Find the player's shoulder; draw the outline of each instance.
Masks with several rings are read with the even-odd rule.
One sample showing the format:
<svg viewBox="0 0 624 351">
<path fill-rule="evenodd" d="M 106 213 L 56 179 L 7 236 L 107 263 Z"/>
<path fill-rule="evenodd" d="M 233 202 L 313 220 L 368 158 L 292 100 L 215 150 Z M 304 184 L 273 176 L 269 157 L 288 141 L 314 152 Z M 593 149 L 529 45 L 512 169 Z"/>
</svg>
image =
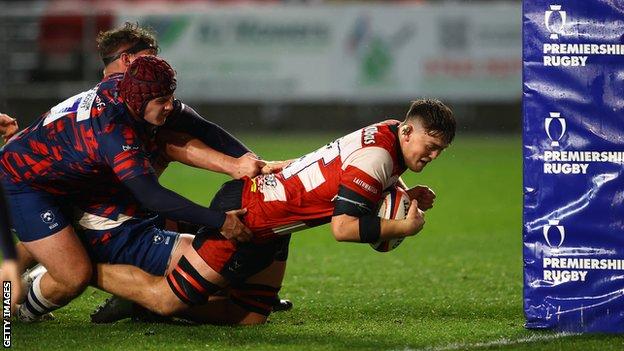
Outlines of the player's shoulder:
<svg viewBox="0 0 624 351">
<path fill-rule="evenodd" d="M 119 93 L 119 84 L 123 78 L 123 74 L 117 73 L 104 77 L 100 83 L 96 86 L 97 90 L 97 95 L 101 98 L 103 103 L 115 105 L 123 103 Z"/>
<path fill-rule="evenodd" d="M 392 154 L 396 152 L 398 145 L 397 129 L 400 122 L 396 120 L 385 120 L 365 127 L 343 138 L 346 145 L 342 147 L 343 151 L 349 150 L 349 156 L 344 159 L 346 163 L 354 162 L 358 164 L 364 163 L 369 164 L 391 164 L 393 160 Z"/>
<path fill-rule="evenodd" d="M 369 126 L 362 129 L 362 148 L 368 148 L 375 147 L 382 148 L 390 152 L 393 152 L 397 146 L 398 139 L 397 134 L 398 127 L 401 121 L 389 119 Z"/>
</svg>

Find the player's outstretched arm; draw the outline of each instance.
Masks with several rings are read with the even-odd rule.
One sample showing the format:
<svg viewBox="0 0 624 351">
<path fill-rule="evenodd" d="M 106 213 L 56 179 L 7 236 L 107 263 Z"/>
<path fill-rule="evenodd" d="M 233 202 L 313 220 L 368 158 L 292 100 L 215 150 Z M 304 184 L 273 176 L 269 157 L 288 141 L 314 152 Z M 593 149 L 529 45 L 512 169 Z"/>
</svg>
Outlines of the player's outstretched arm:
<svg viewBox="0 0 624 351">
<path fill-rule="evenodd" d="M 334 236 L 337 241 L 361 242 L 375 242 L 379 240 L 386 240 L 399 238 L 414 235 L 422 229 L 425 223 L 423 211 L 418 208 L 418 204 L 416 200 L 412 200 L 409 210 L 405 219 L 399 220 L 382 219 L 372 214 L 365 215 L 361 217 L 357 217 L 344 214 L 332 217 L 331 224 L 332 231 Z"/>
<path fill-rule="evenodd" d="M 166 129 L 186 133 L 200 140 L 208 146 L 219 152 L 223 153 L 229 156 L 238 158 L 252 151 L 239 140 L 218 125 L 207 120 L 190 107 L 178 101 L 179 108 L 176 106 L 174 113 L 167 121 L 164 127 Z"/>
<path fill-rule="evenodd" d="M 161 130 L 158 136 L 158 142 L 161 148 L 170 160 L 177 161 L 193 167 L 204 169 L 229 175 L 236 180 L 246 176 L 251 178 L 259 174 L 266 163 L 258 159 L 250 151 L 239 157 L 233 157 L 216 150 L 206 144 L 197 138 L 185 133 L 168 130 Z"/>
<path fill-rule="evenodd" d="M 239 216 L 244 215 L 244 210 L 231 211 L 227 213 L 212 210 L 194 203 L 178 194 L 161 186 L 153 175 L 141 175 L 122 182 L 132 193 L 139 202 L 146 208 L 150 210 L 161 214 L 170 219 L 183 221 L 206 226 L 220 230 L 221 234 L 228 239 L 233 239 L 244 242 L 250 240 L 252 236 L 252 232 L 240 221 Z"/>
</svg>

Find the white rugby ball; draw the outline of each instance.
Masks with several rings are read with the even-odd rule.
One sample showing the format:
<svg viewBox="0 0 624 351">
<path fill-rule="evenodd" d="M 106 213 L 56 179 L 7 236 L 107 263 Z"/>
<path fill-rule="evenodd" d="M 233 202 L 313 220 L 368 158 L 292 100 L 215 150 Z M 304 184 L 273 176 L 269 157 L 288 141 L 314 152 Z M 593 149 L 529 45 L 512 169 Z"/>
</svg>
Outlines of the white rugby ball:
<svg viewBox="0 0 624 351">
<path fill-rule="evenodd" d="M 384 194 L 383 198 L 379 206 L 378 212 L 378 216 L 384 219 L 404 219 L 407 215 L 410 204 L 410 200 L 408 195 L 405 190 L 397 186 L 396 186 Z M 405 238 L 398 238 L 400 239 L 380 240 L 370 244 L 373 249 L 380 252 L 387 252 L 392 250 L 399 246 L 404 239 Z"/>
</svg>

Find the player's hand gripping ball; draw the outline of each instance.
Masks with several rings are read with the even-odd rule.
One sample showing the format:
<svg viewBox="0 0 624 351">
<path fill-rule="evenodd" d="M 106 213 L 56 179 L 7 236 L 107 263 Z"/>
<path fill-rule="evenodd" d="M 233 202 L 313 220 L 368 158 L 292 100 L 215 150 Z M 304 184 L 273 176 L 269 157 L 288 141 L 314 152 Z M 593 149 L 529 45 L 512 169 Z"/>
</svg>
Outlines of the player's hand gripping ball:
<svg viewBox="0 0 624 351">
<path fill-rule="evenodd" d="M 384 219 L 404 219 L 408 212 L 411 202 L 409 197 L 405 190 L 399 187 L 395 186 L 390 191 L 385 193 L 378 210 L 378 216 Z M 371 247 L 377 251 L 382 252 L 387 252 L 392 250 L 399 246 L 404 239 L 405 238 L 397 238 L 399 239 L 384 240 L 380 240 L 374 243 L 370 243 Z"/>
</svg>

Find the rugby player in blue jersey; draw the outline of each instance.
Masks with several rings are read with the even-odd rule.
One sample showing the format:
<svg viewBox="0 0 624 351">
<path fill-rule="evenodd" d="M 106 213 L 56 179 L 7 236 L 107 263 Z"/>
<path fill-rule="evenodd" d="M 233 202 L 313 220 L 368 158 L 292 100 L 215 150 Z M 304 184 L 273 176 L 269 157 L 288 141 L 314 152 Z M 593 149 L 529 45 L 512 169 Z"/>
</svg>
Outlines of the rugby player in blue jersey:
<svg viewBox="0 0 624 351">
<path fill-rule="evenodd" d="M 96 262 L 125 263 L 132 264 L 154 274 L 164 274 L 165 263 L 176 264 L 177 257 L 171 247 L 176 246 L 180 251 L 190 243 L 190 236 L 181 236 L 172 241 L 170 232 L 162 231 L 162 220 L 155 218 L 150 221 L 141 221 L 127 215 L 114 220 L 107 220 L 98 215 L 102 211 L 109 211 L 113 208 L 131 210 L 136 207 L 136 200 L 124 190 L 122 186 L 117 186 L 122 190 L 112 189 L 102 194 L 90 193 L 86 201 L 82 201 L 76 224 L 81 230 L 81 236 L 92 259 Z M 157 175 L 161 173 L 172 158 L 193 166 L 224 173 L 236 178 L 256 175 L 265 163 L 256 159 L 254 154 L 238 140 L 218 126 L 205 120 L 189 107 L 175 100 L 173 110 L 168 117 L 166 125 L 159 129 L 159 139 L 172 141 L 168 143 L 162 142 L 151 154 L 150 161 L 155 168 Z M 106 80 L 122 73 L 138 56 L 157 54 L 157 44 L 153 33 L 135 24 L 126 23 L 124 26 L 102 33 L 98 36 L 98 49 L 105 64 L 104 75 Z M 17 128 L 15 120 L 6 115 L 0 115 L 2 124 L 0 130 L 5 138 L 9 138 Z M 277 309 L 286 309 L 293 305 L 289 301 L 277 299 L 276 303 Z M 265 171 L 270 171 L 271 167 L 265 167 Z M 186 225 L 188 232 L 194 232 Z M 20 254 L 28 253 L 21 249 Z"/>
<path fill-rule="evenodd" d="M 65 304 L 83 290 L 91 280 L 92 268 L 89 258 L 70 224 L 65 204 L 80 204 L 88 195 L 106 192 L 116 182 L 122 183 L 143 207 L 171 219 L 206 225 L 217 228 L 227 237 L 243 241 L 250 237 L 250 232 L 237 218 L 245 211 L 219 212 L 198 205 L 166 189 L 159 185 L 149 159 L 149 152 L 154 149 L 150 126 L 162 125 L 174 109 L 173 94 L 176 87 L 175 73 L 165 61 L 152 56 L 143 56 L 135 60 L 132 71 L 122 80 L 118 77 L 106 79 L 91 90 L 77 95 L 54 107 L 29 127 L 11 139 L 0 154 L 0 181 L 5 188 L 10 208 L 12 222 L 23 245 L 49 271 L 35 279 L 19 312 L 29 318 L 36 318 Z M 101 209 L 96 215 L 110 219 L 115 219 L 139 209 L 113 206 Z M 118 84 L 126 89 L 117 89 Z"/>
</svg>

